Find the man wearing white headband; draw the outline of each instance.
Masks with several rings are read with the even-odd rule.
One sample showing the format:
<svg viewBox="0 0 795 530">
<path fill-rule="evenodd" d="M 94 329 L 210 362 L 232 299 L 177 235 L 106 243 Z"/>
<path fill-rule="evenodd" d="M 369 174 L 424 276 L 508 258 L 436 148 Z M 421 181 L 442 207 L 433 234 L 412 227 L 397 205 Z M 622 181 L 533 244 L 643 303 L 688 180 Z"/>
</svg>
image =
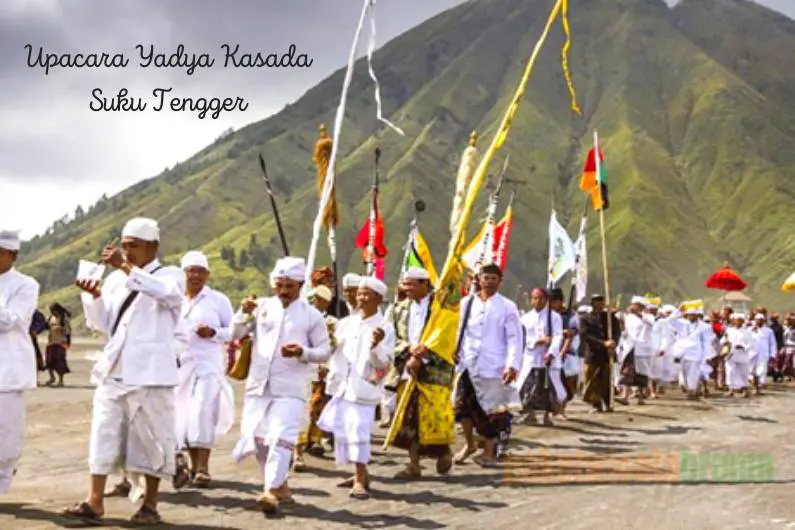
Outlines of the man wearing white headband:
<svg viewBox="0 0 795 530">
<path fill-rule="evenodd" d="M 698 392 L 702 374 L 701 370 L 703 362 L 708 358 L 711 352 L 712 332 L 710 326 L 701 321 L 700 317 L 703 313 L 703 307 L 699 306 L 688 308 L 683 303 L 679 312 L 686 314 L 684 319 L 678 318 L 672 319 L 671 323 L 677 337 L 674 346 L 674 358 L 681 362 L 680 379 L 688 395 L 688 399 L 697 400 L 699 396 Z"/>
<path fill-rule="evenodd" d="M 742 392 L 746 398 L 750 396 L 748 389 L 748 382 L 750 375 L 750 361 L 755 345 L 755 338 L 749 329 L 744 326 L 746 316 L 741 313 L 733 313 L 730 318 L 731 325 L 727 329 L 721 342 L 723 347 L 727 347 L 729 351 L 726 361 L 726 379 L 730 390 L 729 397 L 734 396 L 736 392 Z"/>
<path fill-rule="evenodd" d="M 376 407 L 382 398 L 387 368 L 391 365 L 395 341 L 394 329 L 379 309 L 387 293 L 387 286 L 381 281 L 372 277 L 365 277 L 360 280 L 357 296 L 358 313 L 336 338 L 346 367 L 346 376 L 336 394 L 323 410 L 318 423 L 321 429 L 334 433 L 335 462 L 339 465 L 355 464 L 354 476 L 342 483 L 342 487 L 351 487 L 350 496 L 359 499 L 369 498 L 370 478 L 367 467 L 371 457 L 371 439 Z"/>
<path fill-rule="evenodd" d="M 190 479 L 195 487 L 205 488 L 210 484 L 209 460 L 216 436 L 226 434 L 234 423 L 235 415 L 235 406 L 233 389 L 225 377 L 223 346 L 230 338 L 234 311 L 228 296 L 207 286 L 210 270 L 207 257 L 199 251 L 190 251 L 182 257 L 181 265 L 186 281 L 186 296 L 182 305 L 181 320 L 188 337 L 188 347 L 180 354 L 179 385 L 176 390 L 177 436 L 178 448 L 182 451 L 187 450 L 190 457 L 190 474 L 186 470 L 183 454 L 178 455 L 178 486 Z"/>
<path fill-rule="evenodd" d="M 310 384 L 317 368 L 311 365 L 325 362 L 331 354 L 328 332 L 323 315 L 307 301 L 299 298 L 305 275 L 305 260 L 297 257 L 285 257 L 276 262 L 270 277 L 273 296 L 260 298 L 247 297 L 233 318 L 232 339 L 240 339 L 248 335 L 252 336 L 252 358 L 245 386 L 245 394 L 241 425 L 241 437 L 232 454 L 238 462 L 255 454 L 263 474 L 265 491 L 256 499 L 264 513 L 277 514 L 281 504 L 293 500 L 287 482 L 291 457 L 298 439 L 309 396 Z"/>
<path fill-rule="evenodd" d="M 639 404 L 643 403 L 652 370 L 652 332 L 654 325 L 654 317 L 648 313 L 643 313 L 648 303 L 644 297 L 634 296 L 624 320 L 625 328 L 618 354 L 621 377 L 622 395 L 616 401 L 628 405 L 629 387 L 633 388 L 633 393 Z"/>
<path fill-rule="evenodd" d="M 0 495 L 7 494 L 23 450 L 25 429 L 25 403 L 24 392 L 37 387 L 35 350 L 29 334 L 29 328 L 38 303 L 40 287 L 36 280 L 17 271 L 14 266 L 21 244 L 18 231 L 0 230 L 0 412 Z"/>
<path fill-rule="evenodd" d="M 145 478 L 143 504 L 131 520 L 136 523 L 154 524 L 161 520 L 157 510 L 157 496 L 160 480 L 174 478 L 176 466 L 175 411 L 174 387 L 178 385 L 177 356 L 178 325 L 185 287 L 184 273 L 177 267 L 162 265 L 157 257 L 160 235 L 157 221 L 145 218 L 133 218 L 122 228 L 120 249 L 112 244 L 103 249 L 101 260 L 116 270 L 107 277 L 101 289 L 97 280 L 79 279 L 75 284 L 83 291 L 82 298 L 87 326 L 104 334 L 107 340 L 103 355 L 94 368 L 92 375 L 97 385 L 94 398 L 89 459 L 91 482 L 88 499 L 62 511 L 63 515 L 95 524 L 104 513 L 104 488 L 107 477 L 120 464 L 138 486 Z"/>
<path fill-rule="evenodd" d="M 668 384 L 676 380 L 678 375 L 678 366 L 674 363 L 673 348 L 676 338 L 674 330 L 672 326 L 672 315 L 676 312 L 676 308 L 671 305 L 664 305 L 660 310 L 660 317 L 655 322 L 653 330 L 653 355 L 661 361 L 660 378 L 660 382 L 656 389 L 656 393 L 662 395 L 664 392 L 664 385 Z"/>
<path fill-rule="evenodd" d="M 754 316 L 754 321 L 751 330 L 755 340 L 755 346 L 752 353 L 750 361 L 751 365 L 750 368 L 756 395 L 761 395 L 763 389 L 766 383 L 769 363 L 770 359 L 774 358 L 777 353 L 777 345 L 775 335 L 772 329 L 766 324 L 767 320 L 766 315 L 759 313 Z"/>
<path fill-rule="evenodd" d="M 342 280 L 343 294 L 349 310 L 349 314 L 354 314 L 356 309 L 356 300 L 359 283 L 361 280 L 361 276 L 354 273 L 349 273 L 344 275 Z"/>
<path fill-rule="evenodd" d="M 451 445 L 434 440 L 419 428 L 418 424 L 433 421 L 441 432 L 454 431 L 453 417 L 445 412 L 449 410 L 453 383 L 454 366 L 420 343 L 430 317 L 435 295 L 429 274 L 425 269 L 413 267 L 406 270 L 401 278 L 407 297 L 396 305 L 390 317 L 396 336 L 393 362 L 387 377 L 387 385 L 390 395 L 390 412 L 394 412 L 394 404 L 402 400 L 411 378 L 416 381 L 399 424 L 394 427 L 395 434 L 389 445 L 408 452 L 409 464 L 395 475 L 397 479 L 415 479 L 421 476 L 420 458 L 432 458 L 436 460 L 436 473 L 447 474 L 453 466 Z"/>
</svg>

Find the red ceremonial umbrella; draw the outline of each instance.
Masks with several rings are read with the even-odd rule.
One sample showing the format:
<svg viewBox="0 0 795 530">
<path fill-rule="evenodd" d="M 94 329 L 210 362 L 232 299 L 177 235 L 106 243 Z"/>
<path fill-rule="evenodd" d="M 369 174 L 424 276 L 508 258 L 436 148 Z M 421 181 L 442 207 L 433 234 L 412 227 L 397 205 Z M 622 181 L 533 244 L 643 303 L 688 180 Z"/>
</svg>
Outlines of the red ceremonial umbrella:
<svg viewBox="0 0 795 530">
<path fill-rule="evenodd" d="M 743 291 L 748 285 L 726 262 L 724 265 L 709 278 L 705 284 L 707 288 L 716 289 L 724 291 Z"/>
</svg>

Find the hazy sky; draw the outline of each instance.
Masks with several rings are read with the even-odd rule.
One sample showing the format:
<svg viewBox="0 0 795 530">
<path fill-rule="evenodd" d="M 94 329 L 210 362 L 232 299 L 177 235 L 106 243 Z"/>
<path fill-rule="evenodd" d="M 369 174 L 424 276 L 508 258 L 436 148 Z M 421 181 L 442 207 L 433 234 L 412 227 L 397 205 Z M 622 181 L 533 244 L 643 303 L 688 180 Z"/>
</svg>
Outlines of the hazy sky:
<svg viewBox="0 0 795 530">
<path fill-rule="evenodd" d="M 21 228 L 28 239 L 80 204 L 86 208 L 104 193 L 111 195 L 138 181 L 153 176 L 202 149 L 229 127 L 237 128 L 275 113 L 345 63 L 363 0 L 170 0 L 105 1 L 97 0 L 0 0 L 0 228 Z M 463 0 L 381 0 L 377 1 L 378 46 L 428 18 Z M 152 111 L 157 102 L 152 90 L 174 88 L 169 95 L 177 97 L 242 97 L 249 103 L 246 111 L 223 112 L 218 119 L 199 119 L 193 112 Z M 311 68 L 224 68 L 223 44 L 240 45 L 240 53 L 286 53 L 291 44 L 314 60 Z M 29 67 L 26 45 L 30 43 L 34 62 L 42 46 L 45 54 L 123 53 L 130 62 L 125 68 L 53 68 Z M 183 68 L 141 68 L 138 44 L 155 46 L 156 53 L 172 54 L 183 43 L 187 55 L 207 53 L 216 58 L 214 68 L 199 68 L 190 76 Z M 90 109 L 95 88 L 111 99 L 121 89 L 148 102 L 144 112 L 95 112 Z M 795 0 L 759 0 L 764 4 L 795 16 Z M 367 40 L 362 40 L 359 48 L 363 54 Z"/>
</svg>

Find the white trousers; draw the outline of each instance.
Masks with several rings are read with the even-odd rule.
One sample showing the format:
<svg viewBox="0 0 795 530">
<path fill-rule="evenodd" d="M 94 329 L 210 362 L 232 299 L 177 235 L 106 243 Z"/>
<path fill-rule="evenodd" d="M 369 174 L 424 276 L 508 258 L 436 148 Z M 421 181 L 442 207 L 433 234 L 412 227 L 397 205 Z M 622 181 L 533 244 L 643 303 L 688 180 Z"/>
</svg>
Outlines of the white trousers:
<svg viewBox="0 0 795 530">
<path fill-rule="evenodd" d="M 115 381 L 109 380 L 99 384 L 94 394 L 89 456 L 89 467 L 92 475 L 109 475 L 120 468 L 124 469 L 133 481 L 137 480 L 136 475 L 147 475 L 164 479 L 171 479 L 175 473 L 176 465 L 175 455 L 176 449 L 174 391 L 173 387 L 126 387 Z"/>
<path fill-rule="evenodd" d="M 368 464 L 371 457 L 371 437 L 373 424 L 375 420 L 375 405 L 367 405 L 350 402 L 336 396 L 326 406 L 321 414 L 318 423 L 320 429 L 334 434 L 335 461 L 339 466 L 353 463 Z"/>
<path fill-rule="evenodd" d="M 241 424 L 241 437 L 233 451 L 233 457 L 239 462 L 251 455 L 255 454 L 263 473 L 264 487 L 266 491 L 279 488 L 286 482 L 293 451 L 298 439 L 305 411 L 306 402 L 300 398 L 286 397 L 247 395 L 244 402 Z"/>
<path fill-rule="evenodd" d="M 7 493 L 12 483 L 16 467 L 23 451 L 26 416 L 24 392 L 19 391 L 13 392 L 0 392 L 0 495 Z"/>
<path fill-rule="evenodd" d="M 725 363 L 726 373 L 726 378 L 728 385 L 731 390 L 740 390 L 747 387 L 750 374 L 750 365 L 746 362 L 740 363 L 734 362 L 730 359 Z"/>
<path fill-rule="evenodd" d="M 701 378 L 701 361 L 691 361 L 682 359 L 681 364 L 682 369 L 681 376 L 681 380 L 688 392 L 694 392 L 698 390 L 699 385 Z"/>
<path fill-rule="evenodd" d="M 556 393 L 557 398 L 559 403 L 565 402 L 567 397 L 567 393 L 561 377 L 562 368 L 549 368 L 548 370 L 550 382 L 551 382 Z"/>
</svg>

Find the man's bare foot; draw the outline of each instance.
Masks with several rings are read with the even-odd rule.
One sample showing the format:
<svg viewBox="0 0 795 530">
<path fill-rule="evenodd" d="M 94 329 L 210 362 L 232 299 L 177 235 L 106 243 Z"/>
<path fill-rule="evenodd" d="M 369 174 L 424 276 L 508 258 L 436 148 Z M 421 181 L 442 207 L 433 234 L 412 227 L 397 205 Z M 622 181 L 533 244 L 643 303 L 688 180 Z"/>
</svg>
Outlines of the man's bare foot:
<svg viewBox="0 0 795 530">
<path fill-rule="evenodd" d="M 280 500 L 274 492 L 270 491 L 259 496 L 256 501 L 262 511 L 267 515 L 277 515 L 279 512 L 280 504 Z"/>
<path fill-rule="evenodd" d="M 396 473 L 394 476 L 395 479 L 408 480 L 422 477 L 421 476 L 421 469 L 417 466 L 409 464 L 403 469 Z"/>
<path fill-rule="evenodd" d="M 436 469 L 438 474 L 443 475 L 447 474 L 451 469 L 453 465 L 453 458 L 452 451 L 448 450 L 445 454 L 437 459 L 436 465 Z"/>
<path fill-rule="evenodd" d="M 477 446 L 466 445 L 455 454 L 454 461 L 457 464 L 461 464 L 465 463 L 467 459 L 477 452 Z"/>
</svg>

